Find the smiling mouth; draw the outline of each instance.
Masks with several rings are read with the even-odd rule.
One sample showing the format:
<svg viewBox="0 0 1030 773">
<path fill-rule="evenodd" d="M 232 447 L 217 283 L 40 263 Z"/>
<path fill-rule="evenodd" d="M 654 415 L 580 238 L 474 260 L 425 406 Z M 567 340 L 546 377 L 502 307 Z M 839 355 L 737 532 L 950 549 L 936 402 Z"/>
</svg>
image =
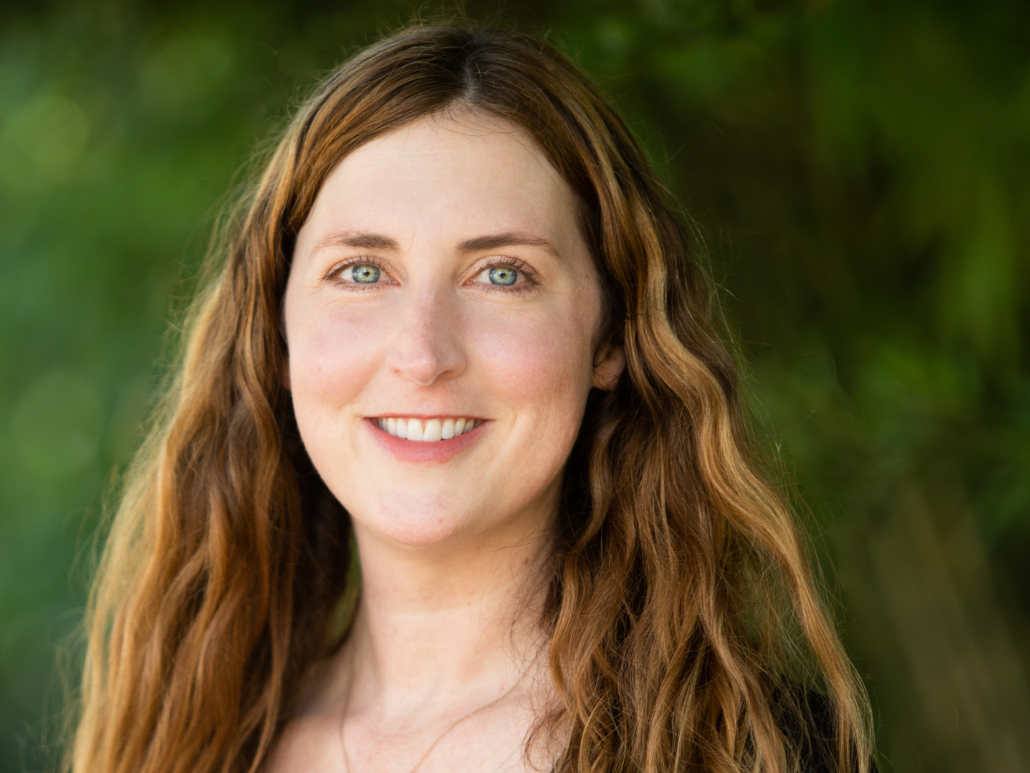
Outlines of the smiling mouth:
<svg viewBox="0 0 1030 773">
<path fill-rule="evenodd" d="M 466 433 L 483 423 L 483 419 L 467 418 L 436 418 L 425 420 L 414 418 L 391 417 L 385 418 L 381 417 L 374 419 L 379 428 L 393 436 L 411 441 L 426 442 L 434 442 L 442 440 L 448 440 Z"/>
</svg>

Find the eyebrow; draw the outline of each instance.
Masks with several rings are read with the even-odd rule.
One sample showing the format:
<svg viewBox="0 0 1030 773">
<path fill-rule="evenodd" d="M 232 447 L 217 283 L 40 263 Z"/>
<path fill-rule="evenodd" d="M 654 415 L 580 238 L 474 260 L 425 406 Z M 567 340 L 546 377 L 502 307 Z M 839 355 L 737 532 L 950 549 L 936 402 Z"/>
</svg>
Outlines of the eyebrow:
<svg viewBox="0 0 1030 773">
<path fill-rule="evenodd" d="M 556 258 L 560 258 L 560 254 L 550 240 L 519 232 L 508 231 L 496 234 L 480 236 L 463 241 L 458 246 L 458 251 L 463 254 L 468 254 L 512 246 L 528 246 L 542 248 Z M 381 234 L 362 232 L 348 231 L 332 234 L 320 241 L 316 249 L 331 246 L 347 246 L 360 249 L 381 250 L 396 252 L 400 249 L 398 242 L 392 238 Z"/>
<path fill-rule="evenodd" d="M 459 252 L 466 254 L 476 252 L 480 252 L 510 246 L 530 246 L 542 248 L 556 258 L 560 258 L 560 253 L 549 240 L 517 232 L 505 232 L 497 234 L 483 236 L 463 241 L 459 246 Z"/>
<path fill-rule="evenodd" d="M 397 241 L 389 237 L 380 234 L 361 232 L 347 231 L 339 233 L 331 234 L 319 241 L 316 250 L 331 246 L 347 246 L 360 249 L 398 251 L 400 246 Z"/>
</svg>

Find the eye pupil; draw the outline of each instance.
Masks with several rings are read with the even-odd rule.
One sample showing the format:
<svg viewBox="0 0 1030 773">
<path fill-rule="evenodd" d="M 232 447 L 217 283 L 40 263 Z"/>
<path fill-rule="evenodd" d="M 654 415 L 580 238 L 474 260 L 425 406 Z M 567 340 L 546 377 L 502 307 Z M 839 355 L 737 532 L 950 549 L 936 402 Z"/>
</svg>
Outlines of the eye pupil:
<svg viewBox="0 0 1030 773">
<path fill-rule="evenodd" d="M 358 283 L 374 283 L 378 281 L 380 274 L 380 269 L 374 265 L 362 264 L 352 268 L 351 275 L 354 281 Z"/>
<path fill-rule="evenodd" d="M 489 270 L 488 275 L 491 283 L 497 285 L 512 285 L 516 282 L 518 272 L 511 268 L 505 267 L 494 267 Z"/>
</svg>

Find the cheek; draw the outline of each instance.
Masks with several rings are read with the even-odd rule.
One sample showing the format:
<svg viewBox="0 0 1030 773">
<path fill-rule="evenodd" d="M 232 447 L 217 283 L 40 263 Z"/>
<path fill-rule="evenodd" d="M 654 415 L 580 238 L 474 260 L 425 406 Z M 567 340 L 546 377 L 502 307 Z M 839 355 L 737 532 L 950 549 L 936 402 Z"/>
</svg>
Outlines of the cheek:
<svg viewBox="0 0 1030 773">
<path fill-rule="evenodd" d="M 309 400 L 326 408 L 340 407 L 358 394 L 378 368 L 383 358 L 383 324 L 376 324 L 375 316 L 344 314 L 332 308 L 299 321 L 295 328 L 288 328 L 289 360 L 291 386 L 297 411 L 304 411 Z"/>
<path fill-rule="evenodd" d="M 492 320 L 472 328 L 475 332 L 468 342 L 492 390 L 510 404 L 534 408 L 542 412 L 559 411 L 566 413 L 584 400 L 592 380 L 591 331 L 581 326 L 578 315 L 571 311 L 565 313 L 536 313 L 505 321 Z"/>
</svg>

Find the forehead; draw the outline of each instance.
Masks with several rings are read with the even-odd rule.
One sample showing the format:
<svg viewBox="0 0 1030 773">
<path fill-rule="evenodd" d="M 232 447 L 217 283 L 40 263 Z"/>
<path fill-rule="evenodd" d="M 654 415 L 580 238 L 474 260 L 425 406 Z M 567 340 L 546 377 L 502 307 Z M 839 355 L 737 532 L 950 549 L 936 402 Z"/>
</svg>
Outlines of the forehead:
<svg viewBox="0 0 1030 773">
<path fill-rule="evenodd" d="M 567 239 L 575 237 L 577 206 L 575 195 L 526 131 L 502 119 L 470 112 L 424 117 L 369 142 L 347 155 L 329 176 L 319 193 L 304 229 L 347 227 L 382 230 L 454 227 L 465 229 L 544 230 L 548 238 Z"/>
</svg>

